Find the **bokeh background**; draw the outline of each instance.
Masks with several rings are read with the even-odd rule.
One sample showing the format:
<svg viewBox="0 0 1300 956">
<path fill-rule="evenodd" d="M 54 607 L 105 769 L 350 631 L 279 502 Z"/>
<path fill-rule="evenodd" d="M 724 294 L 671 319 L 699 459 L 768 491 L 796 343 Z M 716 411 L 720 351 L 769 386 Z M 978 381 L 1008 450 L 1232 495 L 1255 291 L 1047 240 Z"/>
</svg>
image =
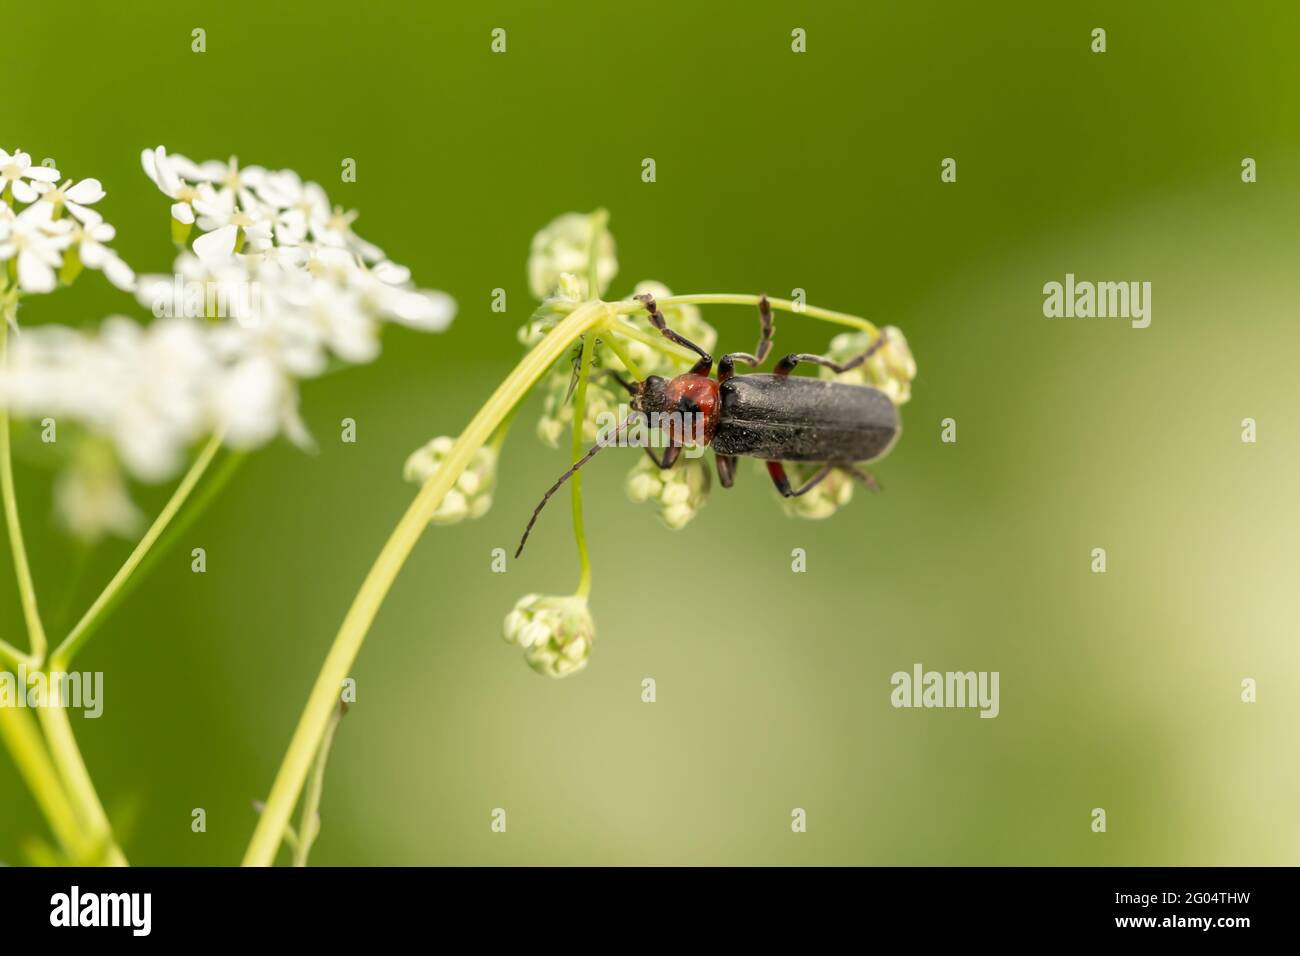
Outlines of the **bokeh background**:
<svg viewBox="0 0 1300 956">
<path fill-rule="evenodd" d="M 456 433 L 521 354 L 514 333 L 531 311 L 524 270 L 530 236 L 561 211 L 609 208 L 622 266 L 615 293 L 651 277 L 681 292 L 807 290 L 810 301 L 902 327 L 920 364 L 901 444 L 876 470 L 886 490 L 819 524 L 785 518 L 764 478 L 749 468 L 684 531 L 670 532 L 621 488 L 633 453 L 603 455 L 586 474 L 599 639 L 588 670 L 559 683 L 535 676 L 499 635 L 501 617 L 524 592 L 568 592 L 577 572 L 564 506 L 548 513 L 524 560 L 490 574 L 490 549 L 512 545 L 536 498 L 565 463 L 532 436 L 533 401 L 507 446 L 495 507 L 483 520 L 428 532 L 396 584 L 355 667 L 359 699 L 335 740 L 314 864 L 1294 864 L 1300 861 L 1296 583 L 1300 206 L 1300 18 L 1283 3 L 651 3 L 227 2 L 196 7 L 140 0 L 125 6 L 11 4 L 4 14 L 3 143 L 105 182 L 120 253 L 141 272 L 169 268 L 167 204 L 139 170 L 142 146 L 298 170 L 362 213 L 357 230 L 461 303 L 456 325 L 442 336 L 390 331 L 380 360 L 306 385 L 303 411 L 322 448 L 312 457 L 281 442 L 259 453 L 95 638 L 80 665 L 106 672 L 105 716 L 73 721 L 100 792 L 137 864 L 237 863 L 319 665 L 356 588 L 414 491 L 399 476 L 406 453 L 435 434 Z M 127 554 L 126 542 L 104 544 L 86 558 L 53 528 L 47 470 L 29 460 L 17 474 L 41 600 L 62 632 Z M 1001 715 L 891 709 L 889 675 L 920 661 L 929 669 L 1001 671 Z M 1140 332 L 1121 320 L 1043 318 L 1041 286 L 1069 271 L 1083 279 L 1152 281 L 1153 324 Z M 86 322 L 139 308 L 90 273 L 72 289 L 25 306 L 24 322 Z M 45 829 L 6 756 L 0 756 L 0 859 L 22 863 L 22 840 Z M 778 316 L 777 350 L 820 350 L 837 330 L 809 319 Z M 734 307 L 705 313 L 733 348 L 753 345 L 754 314 Z M 0 628 L 21 641 L 16 592 L 4 586 Z M 207 548 L 208 573 L 189 572 L 189 547 Z M 358 444 L 336 441 L 342 417 L 357 419 Z M 1091 548 L 1108 549 L 1109 573 L 1090 573 Z M 358 182 L 339 183 L 341 158 L 357 159 Z M 507 29 L 508 53 L 489 53 L 492 28 Z M 807 549 L 808 573 L 790 573 L 791 548 Z M 489 832 L 492 808 L 508 810 L 508 833 Z M 808 833 L 791 834 L 791 808 L 807 809 Z M 1108 833 L 1090 832 L 1091 808 L 1107 809 Z M 1108 52 L 1090 53 L 1090 30 L 1108 30 Z M 508 290 L 508 314 L 489 311 L 493 288 Z M 958 443 L 939 442 L 944 417 L 958 420 Z M 1244 677 L 1259 681 L 1258 703 L 1239 701 Z M 958 183 L 940 183 L 939 164 L 957 158 Z M 1241 443 L 1245 416 L 1258 420 L 1259 443 Z M 657 679 L 658 702 L 640 702 L 642 678 Z M 807 30 L 807 54 L 790 52 L 792 28 Z M 207 29 L 207 53 L 190 52 L 192 28 Z M 207 833 L 190 832 L 193 807 L 207 809 Z M 1240 181 L 1245 156 L 1258 160 L 1259 182 Z M 657 183 L 640 181 L 645 156 L 657 160 Z M 167 488 L 136 491 L 155 510 Z"/>
</svg>

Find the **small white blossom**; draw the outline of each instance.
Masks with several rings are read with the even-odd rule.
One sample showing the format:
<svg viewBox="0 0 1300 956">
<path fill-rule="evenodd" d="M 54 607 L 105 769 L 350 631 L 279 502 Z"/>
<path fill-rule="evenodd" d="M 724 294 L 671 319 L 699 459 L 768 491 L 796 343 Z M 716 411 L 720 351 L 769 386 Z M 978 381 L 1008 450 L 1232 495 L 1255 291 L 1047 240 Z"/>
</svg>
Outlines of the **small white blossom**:
<svg viewBox="0 0 1300 956">
<path fill-rule="evenodd" d="M 141 156 L 142 166 L 149 179 L 155 183 L 163 194 L 174 201 L 171 210 L 172 219 L 185 225 L 194 224 L 196 218 L 192 203 L 200 195 L 197 186 L 181 179 L 178 168 L 183 168 L 196 180 L 200 170 L 182 156 L 168 156 L 164 147 L 160 146 L 153 150 L 143 150 Z"/>
<path fill-rule="evenodd" d="M 87 267 L 101 271 L 112 284 L 124 291 L 133 291 L 136 277 L 130 267 L 112 250 L 105 245 L 115 237 L 115 228 L 101 220 L 86 222 L 77 222 L 72 231 L 72 245 L 81 264 Z"/>
<path fill-rule="evenodd" d="M 18 287 L 25 293 L 48 293 L 57 286 L 57 274 L 63 263 L 63 251 L 72 242 L 70 222 L 63 220 L 52 220 L 50 206 L 34 205 L 11 219 L 0 219 L 0 262 L 16 258 Z"/>
<path fill-rule="evenodd" d="M 36 202 L 40 195 L 36 184 L 57 182 L 61 175 L 56 168 L 33 164 L 30 155 L 18 149 L 12 155 L 0 148 L 0 195 L 7 193 L 11 194 L 15 200 L 27 204 Z"/>
<path fill-rule="evenodd" d="M 93 224 L 102 222 L 102 217 L 97 211 L 88 208 L 106 195 L 99 180 L 91 178 L 74 183 L 69 179 L 56 188 L 52 182 L 37 182 L 34 187 L 39 195 L 39 203 L 49 203 L 53 208 L 52 215 L 57 217 L 60 210 L 66 209 L 75 219 L 85 224 Z"/>
</svg>

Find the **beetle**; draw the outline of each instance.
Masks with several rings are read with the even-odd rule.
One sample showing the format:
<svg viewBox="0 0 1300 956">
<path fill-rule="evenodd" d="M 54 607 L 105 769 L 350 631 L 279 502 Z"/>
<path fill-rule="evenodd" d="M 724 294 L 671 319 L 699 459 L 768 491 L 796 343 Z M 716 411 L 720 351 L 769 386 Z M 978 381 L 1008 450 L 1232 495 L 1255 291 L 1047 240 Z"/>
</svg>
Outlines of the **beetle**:
<svg viewBox="0 0 1300 956">
<path fill-rule="evenodd" d="M 758 368 L 770 353 L 774 334 L 773 312 L 765 294 L 759 298 L 760 339 L 753 353 L 735 352 L 724 354 L 717 363 L 716 377 L 711 377 L 715 359 L 705 350 L 669 327 L 652 294 L 636 295 L 646 310 L 651 324 L 668 340 L 695 353 L 699 359 L 689 371 L 670 379 L 652 375 L 635 384 L 618 379 L 628 392 L 633 413 L 568 469 L 545 493 L 526 526 L 515 556 L 520 557 L 536 520 L 553 494 L 601 449 L 608 446 L 636 415 L 654 416 L 672 423 L 667 429 L 668 444 L 661 458 L 648 446 L 645 451 L 660 469 L 672 469 L 687 443 L 682 424 L 688 420 L 699 423 L 695 437 L 714 450 L 717 473 L 724 489 L 732 486 L 738 456 L 763 458 L 773 483 L 783 497 L 806 495 L 837 468 L 877 491 L 876 479 L 857 465 L 884 457 L 902 433 L 896 405 L 882 390 L 871 387 L 790 375 L 801 364 L 817 364 L 840 374 L 861 365 L 885 344 L 880 332 L 865 351 L 841 364 L 823 355 L 791 352 L 777 362 L 773 373 L 736 374 L 736 363 Z M 823 465 L 798 488 L 793 488 L 785 470 L 785 462 L 819 462 Z"/>
</svg>

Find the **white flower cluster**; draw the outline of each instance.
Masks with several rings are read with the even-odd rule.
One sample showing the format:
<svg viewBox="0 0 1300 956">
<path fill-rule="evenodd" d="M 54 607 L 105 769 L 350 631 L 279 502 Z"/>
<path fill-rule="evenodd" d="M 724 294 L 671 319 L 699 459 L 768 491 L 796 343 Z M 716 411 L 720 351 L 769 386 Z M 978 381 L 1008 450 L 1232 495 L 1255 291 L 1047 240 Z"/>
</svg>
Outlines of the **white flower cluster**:
<svg viewBox="0 0 1300 956">
<path fill-rule="evenodd" d="M 408 271 L 351 231 L 355 215 L 330 206 L 323 189 L 289 170 L 273 171 L 218 162 L 196 163 L 159 148 L 142 153 L 144 171 L 172 201 L 173 237 L 184 241 L 197 226 L 193 249 L 179 254 L 173 275 L 145 275 L 134 282 L 135 295 L 156 317 L 148 326 L 115 317 L 90 332 L 49 325 L 29 329 L 13 339 L 5 368 L 0 369 L 0 400 L 17 416 L 71 421 L 99 440 L 107 440 L 132 475 L 147 482 L 174 476 L 194 443 L 219 430 L 230 448 L 251 449 L 282 433 L 301 446 L 312 443 L 298 415 L 298 380 L 323 374 L 332 362 L 363 363 L 378 356 L 380 326 L 388 320 L 429 332 L 444 329 L 455 313 L 455 302 L 444 293 L 415 289 Z M 87 231 L 102 225 L 83 205 L 103 195 L 94 180 L 53 189 L 51 175 L 20 154 L 0 163 L 0 176 L 15 198 L 37 195 L 35 204 L 0 225 L 0 259 L 17 255 L 18 291 L 38 291 L 50 284 L 46 271 L 60 266 L 53 254 L 78 242 L 80 261 L 114 275 L 117 259 L 101 247 L 88 255 Z M 104 499 L 102 531 L 123 527 L 121 504 Z M 77 526 L 93 538 L 94 524 L 83 494 Z M 67 232 L 49 233 L 64 208 L 76 222 Z M 101 470 L 96 480 L 64 485 L 81 489 L 113 487 Z"/>
<path fill-rule="evenodd" d="M 106 195 L 97 179 L 67 180 L 57 186 L 62 176 L 54 166 L 34 165 L 30 155 L 20 149 L 11 154 L 0 148 L 0 262 L 7 271 L 0 274 L 0 298 L 4 299 L 6 317 L 13 322 L 13 306 L 19 294 L 51 293 L 61 281 L 69 284 L 85 266 L 102 271 L 115 286 L 129 291 L 135 282 L 132 270 L 105 244 L 115 238 L 115 231 L 92 206 Z"/>
</svg>

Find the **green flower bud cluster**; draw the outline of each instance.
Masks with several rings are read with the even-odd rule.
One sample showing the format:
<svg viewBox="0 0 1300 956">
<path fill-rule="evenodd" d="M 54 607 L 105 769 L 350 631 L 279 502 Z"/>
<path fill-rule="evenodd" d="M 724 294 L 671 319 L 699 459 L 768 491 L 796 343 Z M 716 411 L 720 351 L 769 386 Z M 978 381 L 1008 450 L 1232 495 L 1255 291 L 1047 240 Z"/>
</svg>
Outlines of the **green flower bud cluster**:
<svg viewBox="0 0 1300 956">
<path fill-rule="evenodd" d="M 897 327 L 889 326 L 881 330 L 885 340 L 883 345 L 860 366 L 839 375 L 824 367 L 819 371 L 822 378 L 875 387 L 886 393 L 899 407 L 910 399 L 912 382 L 917 373 L 917 367 L 903 334 Z M 875 336 L 865 331 L 839 334 L 832 339 L 827 355 L 838 363 L 843 363 L 867 350 L 875 340 Z"/>
<path fill-rule="evenodd" d="M 855 478 L 840 469 L 833 469 L 818 485 L 803 495 L 791 498 L 779 497 L 781 507 L 788 516 L 813 520 L 821 520 L 832 516 L 837 510 L 850 502 L 854 492 Z M 793 487 L 797 488 L 814 475 L 822 466 L 818 464 L 786 463 L 787 476 Z M 768 477 L 765 466 L 762 477 Z"/>
<path fill-rule="evenodd" d="M 595 634 L 594 621 L 589 611 L 586 598 L 581 596 L 550 596 L 530 594 L 520 599 L 504 620 L 503 635 L 506 641 L 525 649 L 525 661 L 537 672 L 555 678 L 565 677 L 580 670 L 586 666 Z"/>
<path fill-rule="evenodd" d="M 659 517 L 668 528 L 675 530 L 682 528 L 696 516 L 707 500 L 711 486 L 711 470 L 704 457 L 690 459 L 682 456 L 671 470 L 664 471 L 644 454 L 628 475 L 625 486 L 628 497 L 635 503 L 652 502 L 656 505 Z"/>
<path fill-rule="evenodd" d="M 454 524 L 469 518 L 479 518 L 490 509 L 495 482 L 498 453 L 493 446 L 484 446 L 478 450 L 431 518 L 431 524 L 444 525 Z M 437 471 L 453 447 L 455 439 L 440 435 L 410 454 L 404 466 L 404 479 L 421 485 Z"/>
<path fill-rule="evenodd" d="M 603 209 L 590 214 L 569 213 L 558 216 L 533 237 L 528 264 L 529 287 L 536 299 L 545 300 L 555 294 L 563 276 L 570 273 L 576 285 L 573 297 L 578 302 L 604 295 L 618 270 L 614 238 L 605 227 L 607 216 Z M 594 253 L 598 289 L 588 290 L 589 258 Z"/>
</svg>

